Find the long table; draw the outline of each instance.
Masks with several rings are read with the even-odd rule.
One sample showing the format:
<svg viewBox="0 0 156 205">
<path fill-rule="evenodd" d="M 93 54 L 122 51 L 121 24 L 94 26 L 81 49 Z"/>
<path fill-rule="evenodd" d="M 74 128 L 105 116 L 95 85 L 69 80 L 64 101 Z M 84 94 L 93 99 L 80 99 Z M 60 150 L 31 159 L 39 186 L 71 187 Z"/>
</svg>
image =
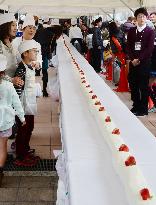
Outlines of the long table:
<svg viewBox="0 0 156 205">
<path fill-rule="evenodd" d="M 111 153 L 97 124 L 94 118 L 89 110 L 86 98 L 81 89 L 78 81 L 75 75 L 71 58 L 66 49 L 62 38 L 57 43 L 57 54 L 59 62 L 58 70 L 60 86 L 61 102 L 61 114 L 60 125 L 63 148 L 63 159 L 60 163 L 62 162 L 64 179 L 62 179 L 65 189 L 64 197 L 68 200 L 60 200 L 58 195 L 58 205 L 66 204 L 71 205 L 112 205 L 116 204 L 123 205 L 128 205 L 127 198 L 122 184 L 112 165 L 112 158 Z M 102 102 L 113 120 L 121 131 L 121 135 L 126 143 L 130 146 L 131 151 L 135 157 L 137 162 L 149 184 L 156 194 L 156 159 L 156 141 L 154 137 L 144 126 L 128 109 L 101 78 L 96 74 L 94 70 L 82 56 L 77 51 L 70 43 L 68 37 L 64 37 L 74 57 L 84 72 L 91 86 Z"/>
</svg>

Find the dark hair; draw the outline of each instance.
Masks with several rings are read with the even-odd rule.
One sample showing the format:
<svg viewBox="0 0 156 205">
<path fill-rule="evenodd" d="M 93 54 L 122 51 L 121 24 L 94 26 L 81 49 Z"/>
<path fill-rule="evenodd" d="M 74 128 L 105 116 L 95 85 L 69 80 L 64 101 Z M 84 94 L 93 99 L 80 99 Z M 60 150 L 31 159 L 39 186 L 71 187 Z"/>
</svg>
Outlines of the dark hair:
<svg viewBox="0 0 156 205">
<path fill-rule="evenodd" d="M 150 15 L 150 16 L 154 14 L 155 16 L 156 14 L 156 12 L 152 12 Z"/>
<path fill-rule="evenodd" d="M 81 25 L 87 27 L 87 24 L 84 23 Z"/>
<path fill-rule="evenodd" d="M 24 54 L 22 52 L 21 57 L 23 60 L 24 58 Z"/>
<path fill-rule="evenodd" d="M 54 25 L 54 29 L 55 37 L 58 38 L 62 35 L 63 31 L 63 27 L 59 25 Z"/>
<path fill-rule="evenodd" d="M 5 69 L 4 71 L 0 71 L 0 77 L 3 75 L 5 75 Z"/>
<path fill-rule="evenodd" d="M 10 43 L 14 38 L 10 35 L 11 27 L 12 22 L 9 22 L 1 25 L 0 26 L 0 39 L 4 44 L 4 40 L 9 37 Z"/>
<path fill-rule="evenodd" d="M 102 24 L 101 28 L 104 29 L 106 28 L 107 30 L 109 26 L 109 22 L 108 21 L 104 21 Z"/>
<path fill-rule="evenodd" d="M 108 30 L 109 28 L 109 33 L 110 37 L 111 37 L 119 33 L 120 30 L 119 29 L 116 23 L 115 22 L 111 22 L 110 24 L 109 22 Z"/>
<path fill-rule="evenodd" d="M 100 21 L 101 23 L 102 19 L 100 16 L 99 18 L 95 20 L 94 25 L 96 26 Z"/>
<path fill-rule="evenodd" d="M 138 9 L 134 12 L 134 16 L 137 17 L 139 13 L 140 15 L 141 13 L 145 15 L 147 18 L 148 14 L 147 9 L 143 7 Z"/>
<path fill-rule="evenodd" d="M 102 21 L 102 17 L 100 17 L 98 18 L 99 22 Z"/>
<path fill-rule="evenodd" d="M 133 17 L 131 16 L 129 16 L 127 20 L 131 22 L 133 21 Z"/>
</svg>

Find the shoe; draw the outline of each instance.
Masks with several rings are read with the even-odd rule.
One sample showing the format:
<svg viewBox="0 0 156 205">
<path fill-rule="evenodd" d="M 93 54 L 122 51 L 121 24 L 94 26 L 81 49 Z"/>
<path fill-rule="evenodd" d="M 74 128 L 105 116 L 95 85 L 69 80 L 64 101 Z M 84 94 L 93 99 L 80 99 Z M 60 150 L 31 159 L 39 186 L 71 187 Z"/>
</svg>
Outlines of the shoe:
<svg viewBox="0 0 156 205">
<path fill-rule="evenodd" d="M 148 113 L 146 112 L 137 112 L 135 115 L 138 117 L 144 117 L 148 115 Z"/>
<path fill-rule="evenodd" d="M 119 86 L 119 83 L 115 83 L 115 86 Z"/>
<path fill-rule="evenodd" d="M 47 92 L 46 90 L 44 93 L 43 91 L 43 97 L 49 97 L 48 93 Z"/>
<path fill-rule="evenodd" d="M 39 161 L 40 159 L 40 157 L 38 156 L 34 156 L 34 154 L 30 153 L 24 158 L 27 159 Z"/>
<path fill-rule="evenodd" d="M 130 111 L 134 114 L 136 115 L 137 111 L 138 112 L 136 108 L 134 106 Z"/>
<path fill-rule="evenodd" d="M 26 157 L 22 160 L 16 159 L 14 162 L 15 165 L 21 167 L 21 166 L 26 167 L 31 167 L 37 165 L 38 161 L 38 160 L 32 158 Z"/>
<path fill-rule="evenodd" d="M 0 189 L 2 186 L 2 181 L 4 176 L 3 172 L 0 172 Z"/>
<path fill-rule="evenodd" d="M 155 113 L 156 111 L 156 107 L 154 105 L 152 108 L 148 110 L 148 113 Z"/>
<path fill-rule="evenodd" d="M 104 71 L 100 71 L 100 73 L 98 74 L 105 75 L 105 72 Z"/>
</svg>

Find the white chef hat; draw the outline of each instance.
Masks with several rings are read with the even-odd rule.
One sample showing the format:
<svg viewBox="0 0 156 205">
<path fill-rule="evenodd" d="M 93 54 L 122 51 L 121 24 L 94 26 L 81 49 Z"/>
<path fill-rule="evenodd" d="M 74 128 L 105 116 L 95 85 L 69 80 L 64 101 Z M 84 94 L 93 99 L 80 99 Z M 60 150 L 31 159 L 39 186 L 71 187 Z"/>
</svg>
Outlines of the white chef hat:
<svg viewBox="0 0 156 205">
<path fill-rule="evenodd" d="M 43 24 L 43 20 L 41 19 L 39 19 L 38 22 L 39 24 Z"/>
<path fill-rule="evenodd" d="M 2 54 L 0 54 L 0 72 L 6 70 L 7 63 L 7 59 L 6 56 L 5 56 Z"/>
<path fill-rule="evenodd" d="M 45 17 L 44 18 L 43 17 L 44 23 L 48 23 L 50 19 L 48 18 L 50 17 Z"/>
<path fill-rule="evenodd" d="M 25 40 L 27 41 L 22 41 L 18 48 L 19 53 L 21 54 L 25 52 L 26 51 L 31 50 L 29 49 L 34 49 L 34 48 L 38 49 L 38 46 L 36 41 L 34 40 Z"/>
<path fill-rule="evenodd" d="M 77 24 L 77 20 L 78 19 L 74 18 L 72 19 L 71 20 L 71 25 L 76 25 Z"/>
<path fill-rule="evenodd" d="M 22 28 L 23 29 L 27 26 L 35 26 L 35 21 L 33 16 L 29 14 L 27 14 L 25 18 L 23 23 Z"/>
<path fill-rule="evenodd" d="M 4 13 L 6 14 L 1 14 L 0 17 L 0 25 L 4 24 L 9 22 L 16 21 L 16 20 L 14 15 L 9 13 Z"/>
<path fill-rule="evenodd" d="M 52 19 L 51 21 L 51 25 L 60 25 L 59 20 L 60 19 Z"/>
</svg>

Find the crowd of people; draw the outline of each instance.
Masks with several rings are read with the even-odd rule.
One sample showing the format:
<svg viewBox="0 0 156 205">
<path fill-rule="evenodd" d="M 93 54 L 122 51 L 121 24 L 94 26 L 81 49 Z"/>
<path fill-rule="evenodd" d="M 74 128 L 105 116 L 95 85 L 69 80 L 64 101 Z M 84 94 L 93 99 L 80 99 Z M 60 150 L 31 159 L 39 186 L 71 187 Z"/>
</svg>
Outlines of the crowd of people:
<svg viewBox="0 0 156 205">
<path fill-rule="evenodd" d="M 148 15 L 146 8 L 139 8 L 134 13 L 134 17 L 129 17 L 127 21 L 123 24 L 112 20 L 111 22 L 103 22 L 101 17 L 92 22 L 90 27 L 84 22 L 79 20 L 79 25 L 76 19 L 69 21 L 65 21 L 63 27 L 59 25 L 51 26 L 49 19 L 39 22 L 38 18 L 31 15 L 27 14 L 21 25 L 21 31 L 17 33 L 17 26 L 15 16 L 8 13 L 0 15 L 0 105 L 0 186 L 3 175 L 3 170 L 7 156 L 7 141 L 10 136 L 16 136 L 16 158 L 14 162 L 16 166 L 33 166 L 37 164 L 40 157 L 35 155 L 35 150 L 30 148 L 29 144 L 34 126 L 34 117 L 37 112 L 37 108 L 35 88 L 35 75 L 39 75 L 42 68 L 43 92 L 43 97 L 48 97 L 47 87 L 48 79 L 48 72 L 49 62 L 56 47 L 56 40 L 63 32 L 70 37 L 71 42 L 77 49 L 88 61 L 99 75 L 105 75 L 105 66 L 108 61 L 113 65 L 114 80 L 117 86 L 120 79 L 120 75 L 115 74 L 115 70 L 118 66 L 120 72 L 127 64 L 129 68 L 127 76 L 131 93 L 131 99 L 133 102 L 133 106 L 131 110 L 136 116 L 144 116 L 151 112 L 156 110 L 156 84 L 155 80 L 156 72 L 156 13 L 154 12 Z M 148 111 L 148 103 L 149 97 L 153 100 L 154 106 Z M 14 134 L 14 129 L 16 130 Z"/>
<path fill-rule="evenodd" d="M 105 74 L 103 67 L 108 61 L 112 63 L 114 76 L 113 77 L 116 86 L 118 86 L 120 80 L 120 75 L 121 69 L 126 69 L 127 76 L 129 87 L 130 92 L 131 90 L 131 100 L 133 101 L 133 105 L 131 111 L 137 116 L 144 116 L 149 114 L 147 113 L 156 111 L 156 85 L 155 81 L 156 71 L 156 13 L 154 12 L 149 15 L 145 8 L 139 8 L 134 12 L 134 16 L 129 17 L 125 23 L 120 24 L 120 22 L 114 21 L 106 22 L 102 22 L 102 18 L 100 17 L 93 22 L 91 27 L 87 27 L 85 23 L 81 22 L 80 26 L 76 22 L 72 22 L 71 28 L 68 24 L 68 31 L 71 41 L 76 48 L 78 48 L 79 52 L 84 55 L 89 62 L 98 74 L 101 75 Z M 149 111 L 148 107 L 149 97 L 153 101 L 154 105 Z M 78 42 L 75 45 L 74 42 Z M 79 43 L 79 47 L 76 45 Z M 118 72 L 115 71 L 118 69 Z"/>
</svg>

